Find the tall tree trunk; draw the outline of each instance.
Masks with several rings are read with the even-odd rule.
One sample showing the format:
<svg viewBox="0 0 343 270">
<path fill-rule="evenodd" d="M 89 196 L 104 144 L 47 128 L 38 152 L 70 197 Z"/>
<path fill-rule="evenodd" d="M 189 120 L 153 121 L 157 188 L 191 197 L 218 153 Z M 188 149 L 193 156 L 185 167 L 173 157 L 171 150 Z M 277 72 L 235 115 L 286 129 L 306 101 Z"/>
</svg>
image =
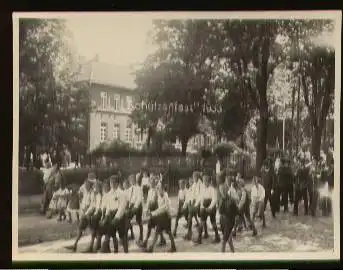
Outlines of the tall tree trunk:
<svg viewBox="0 0 343 270">
<path fill-rule="evenodd" d="M 297 110 L 296 127 L 296 153 L 297 155 L 299 151 L 299 147 L 300 141 L 299 143 L 300 125 L 300 112 L 301 114 L 300 105 L 300 93 L 301 81 L 299 76 L 298 81 L 297 98 Z"/>
<path fill-rule="evenodd" d="M 242 155 L 240 159 L 241 167 L 241 174 L 244 179 L 245 176 L 245 157 L 243 156 Z M 241 136 L 240 146 L 243 151 L 244 149 L 244 133 L 242 133 Z"/>
<path fill-rule="evenodd" d="M 268 126 L 268 115 L 266 115 L 262 113 L 260 113 L 260 117 L 258 125 L 257 147 L 256 162 L 256 171 L 260 171 L 263 160 L 266 158 L 267 154 L 266 148 L 267 144 Z"/>
<path fill-rule="evenodd" d="M 184 137 L 181 139 L 182 155 L 182 156 L 186 156 L 186 155 L 188 140 L 188 139 Z"/>
<path fill-rule="evenodd" d="M 294 86 L 292 90 L 292 94 L 291 109 L 292 109 L 291 114 L 291 132 L 291 146 L 290 153 L 291 157 L 293 157 L 294 143 L 294 122 L 295 106 L 295 97 L 296 89 Z"/>
<path fill-rule="evenodd" d="M 321 142 L 323 130 L 323 126 L 322 124 L 313 128 L 312 141 L 312 154 L 318 161 L 320 156 Z"/>
</svg>

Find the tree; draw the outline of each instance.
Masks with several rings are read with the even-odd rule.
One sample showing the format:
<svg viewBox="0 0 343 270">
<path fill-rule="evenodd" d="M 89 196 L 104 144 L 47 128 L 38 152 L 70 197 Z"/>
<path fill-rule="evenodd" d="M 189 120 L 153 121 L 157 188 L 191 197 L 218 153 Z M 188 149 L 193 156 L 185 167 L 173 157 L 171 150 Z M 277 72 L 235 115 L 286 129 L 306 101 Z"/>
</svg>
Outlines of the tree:
<svg viewBox="0 0 343 270">
<path fill-rule="evenodd" d="M 334 99 L 335 75 L 335 52 L 334 47 L 330 44 L 324 44 L 317 42 L 323 40 L 320 38 L 323 34 L 327 34 L 326 38 L 329 39 L 334 30 L 334 26 L 333 21 L 327 20 L 312 20 L 302 22 L 297 25 L 297 34 L 299 37 L 299 52 L 297 56 L 300 63 L 300 70 L 299 70 L 305 103 L 308 110 L 312 129 L 312 154 L 315 158 L 319 158 L 324 128 L 329 111 Z"/>
<path fill-rule="evenodd" d="M 79 125 L 75 125 L 75 121 L 85 117 L 86 113 L 85 108 L 88 108 L 89 100 L 85 96 L 84 91 L 74 87 L 75 77 L 77 73 L 77 64 L 73 56 L 74 55 L 69 46 L 65 25 L 63 20 L 46 19 L 21 19 L 19 23 L 19 44 L 20 48 L 19 59 L 19 77 L 20 81 L 19 85 L 20 97 L 19 108 L 20 138 L 19 147 L 20 157 L 24 156 L 29 157 L 31 152 L 37 159 L 37 154 L 42 150 L 53 149 L 60 153 L 64 144 L 71 146 L 83 139 L 84 130 Z"/>
<path fill-rule="evenodd" d="M 158 121 L 162 121 L 165 126 L 165 136 L 171 140 L 175 140 L 176 137 L 180 139 L 182 147 L 182 154 L 186 154 L 187 145 L 190 138 L 199 132 L 197 123 L 203 114 L 206 114 L 207 108 L 211 105 L 213 100 L 209 89 L 211 85 L 211 78 L 212 74 L 210 66 L 207 60 L 209 46 L 207 46 L 208 26 L 207 21 L 197 20 L 171 20 L 167 21 L 163 20 L 154 21 L 155 29 L 155 33 L 153 37 L 155 43 L 159 48 L 154 54 L 149 56 L 140 70 L 136 73 L 136 81 L 141 98 L 145 102 L 151 105 L 154 109 L 144 113 L 142 125 L 146 127 L 146 123 L 150 123 L 149 125 L 151 136 L 154 132 Z"/>
<path fill-rule="evenodd" d="M 217 60 L 221 62 L 224 70 L 228 73 L 233 72 L 239 80 L 240 90 L 248 92 L 253 105 L 259 113 L 258 127 L 256 168 L 260 168 L 263 160 L 266 156 L 267 130 L 269 117 L 270 113 L 269 108 L 267 90 L 269 80 L 273 73 L 274 69 L 282 60 L 282 43 L 278 40 L 287 22 L 283 21 L 270 21 L 232 20 L 218 21 L 213 26 L 216 30 L 217 34 L 213 36 L 214 43 L 217 47 Z"/>
</svg>

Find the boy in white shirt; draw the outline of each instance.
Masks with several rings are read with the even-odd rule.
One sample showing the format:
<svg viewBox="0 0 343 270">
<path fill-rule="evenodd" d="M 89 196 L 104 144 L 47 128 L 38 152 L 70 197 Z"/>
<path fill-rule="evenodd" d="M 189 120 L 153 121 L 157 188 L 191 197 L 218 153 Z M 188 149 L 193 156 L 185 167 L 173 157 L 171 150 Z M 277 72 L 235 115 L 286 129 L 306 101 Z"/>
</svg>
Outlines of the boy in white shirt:
<svg viewBox="0 0 343 270">
<path fill-rule="evenodd" d="M 266 227 L 264 211 L 264 207 L 265 191 L 264 187 L 260 184 L 260 180 L 259 176 L 254 176 L 253 183 L 253 185 L 251 189 L 251 197 L 252 213 L 253 211 L 252 217 L 252 221 L 254 221 L 256 216 L 256 215 L 261 219 L 263 223 L 262 227 Z"/>
<path fill-rule="evenodd" d="M 119 183 L 119 175 L 114 175 L 110 177 L 110 190 L 108 194 L 107 204 L 105 207 L 106 209 L 104 218 L 100 224 L 106 227 L 106 232 L 104 242 L 102 243 L 101 252 L 104 253 L 109 253 L 110 251 L 109 242 L 111 237 L 113 238 L 114 246 L 114 252 L 117 253 L 118 251 L 118 243 L 116 235 L 117 231 L 118 233 L 123 245 L 124 251 L 126 253 L 128 253 L 128 247 L 127 230 L 128 222 L 127 217 L 125 214 L 128 205 L 128 201 L 124 191 L 120 188 Z"/>
<path fill-rule="evenodd" d="M 170 239 L 171 243 L 171 247 L 170 252 L 176 252 L 176 248 L 174 238 L 172 234 L 171 228 L 171 224 L 170 201 L 167 193 L 163 185 L 159 182 L 156 188 L 158 192 L 158 198 L 157 209 L 149 213 L 149 219 L 153 221 L 156 225 L 156 229 L 153 240 L 151 245 L 147 251 L 152 253 L 156 243 L 159 235 L 161 235 L 165 230 L 168 235 Z"/>
<path fill-rule="evenodd" d="M 178 201 L 178 210 L 175 222 L 175 228 L 174 226 L 173 236 L 176 237 L 176 235 L 179 219 L 184 215 L 186 222 L 188 218 L 188 206 L 184 207 L 186 200 L 187 193 L 188 191 L 186 187 L 186 182 L 184 179 L 180 179 L 179 182 Z"/>
<path fill-rule="evenodd" d="M 188 215 L 188 231 L 184 238 L 189 241 L 191 240 L 192 236 L 192 222 L 193 216 L 196 220 L 199 215 L 200 208 L 199 207 L 200 205 L 198 200 L 199 196 L 199 194 L 201 194 L 203 187 L 203 185 L 200 177 L 200 173 L 196 171 L 194 171 L 192 176 L 192 180 L 193 184 L 190 187 L 190 193 L 188 196 L 188 210 L 189 208 Z M 197 220 L 197 224 L 201 225 L 199 223 Z"/>
<path fill-rule="evenodd" d="M 140 234 L 139 235 L 139 242 L 140 244 L 143 240 L 143 226 L 142 222 L 143 204 L 143 194 L 142 190 L 138 184 L 136 180 L 136 176 L 133 174 L 129 176 L 129 187 L 127 192 L 129 204 L 128 213 L 128 218 L 130 222 L 134 216 L 139 227 Z M 132 225 L 131 227 L 131 239 L 134 239 L 134 233 L 133 235 Z"/>
<path fill-rule="evenodd" d="M 143 193 L 144 201 L 146 201 L 147 200 L 148 192 L 150 188 L 150 178 L 148 172 L 144 171 L 142 177 L 142 179 L 141 184 Z"/>
<path fill-rule="evenodd" d="M 217 196 L 217 192 L 210 182 L 210 177 L 208 174 L 204 174 L 203 179 L 204 185 L 199 195 L 197 200 L 196 205 L 199 205 L 200 209 L 200 215 L 201 221 L 199 229 L 199 233 L 198 238 L 196 243 L 201 245 L 202 239 L 202 233 L 204 229 L 206 234 L 207 224 L 206 226 L 207 219 L 209 216 L 215 235 L 214 243 L 219 243 L 220 239 L 216 222 L 216 216 Z"/>
<path fill-rule="evenodd" d="M 109 179 L 105 179 L 102 184 L 102 197 L 100 207 L 95 211 L 95 215 L 99 215 L 99 220 L 96 233 L 96 245 L 95 252 L 99 251 L 101 248 L 101 241 L 102 237 L 106 232 L 106 228 L 103 224 L 102 222 L 104 219 L 106 211 L 106 206 L 108 205 L 109 195 L 110 188 Z"/>
<path fill-rule="evenodd" d="M 90 216 L 90 221 L 91 237 L 90 244 L 87 250 L 87 252 L 93 252 L 93 248 L 95 239 L 98 233 L 99 223 L 101 219 L 101 210 L 100 212 L 102 201 L 102 184 L 99 180 L 94 184 L 91 204 L 86 213 L 86 215 Z"/>
<path fill-rule="evenodd" d="M 151 187 L 148 192 L 147 199 L 148 214 L 154 211 L 158 208 L 158 192 L 156 188 L 156 187 L 158 180 L 155 176 L 151 180 Z M 149 219 L 148 224 L 148 228 L 145 240 L 142 242 L 141 247 L 146 249 L 148 240 L 150 237 L 152 229 L 156 227 L 156 225 L 155 220 L 151 219 Z M 164 238 L 162 233 L 160 233 L 160 241 L 161 241 L 159 245 L 162 246 L 166 244 L 166 240 Z"/>
<path fill-rule="evenodd" d="M 92 198 L 94 196 L 93 193 L 92 184 L 87 179 L 84 183 L 83 188 L 80 193 L 81 198 L 80 209 L 80 222 L 78 228 L 77 236 L 73 246 L 67 247 L 67 248 L 72 250 L 72 251 L 76 252 L 78 243 L 81 238 L 83 233 L 85 230 L 90 224 L 90 216 L 91 210 L 88 209 L 91 208 Z"/>
</svg>

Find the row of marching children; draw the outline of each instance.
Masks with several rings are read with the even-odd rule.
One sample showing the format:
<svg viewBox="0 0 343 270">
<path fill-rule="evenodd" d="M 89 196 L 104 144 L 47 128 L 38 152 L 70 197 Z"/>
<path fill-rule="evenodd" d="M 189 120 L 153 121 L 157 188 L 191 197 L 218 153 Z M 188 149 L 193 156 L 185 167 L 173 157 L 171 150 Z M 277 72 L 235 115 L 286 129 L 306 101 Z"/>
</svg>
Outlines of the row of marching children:
<svg viewBox="0 0 343 270">
<path fill-rule="evenodd" d="M 225 252 L 226 243 L 234 253 L 232 238 L 242 225 L 252 230 L 254 236 L 258 233 L 254 223 L 255 217 L 259 217 L 265 227 L 264 208 L 264 200 L 265 192 L 257 177 L 254 178 L 254 184 L 250 193 L 246 190 L 243 179 L 238 174 L 226 175 L 219 174 L 214 182 L 211 175 L 195 171 L 190 179 L 181 179 L 179 183 L 178 206 L 174 228 L 172 228 L 171 216 L 171 205 L 166 186 L 162 184 L 162 179 L 157 175 L 131 175 L 121 183 L 121 177 L 114 175 L 102 182 L 97 180 L 93 182 L 86 180 L 83 188 L 80 206 L 80 219 L 77 236 L 73 245 L 66 248 L 76 251 L 80 239 L 87 228 L 91 230 L 91 238 L 87 252 L 99 252 L 106 253 L 110 252 L 110 242 L 113 241 L 113 250 L 116 254 L 120 242 L 125 253 L 129 252 L 129 241 L 135 238 L 131 222 L 134 218 L 139 229 L 139 238 L 136 244 L 148 252 L 153 252 L 159 238 L 159 245 L 164 246 L 166 242 L 163 233 L 168 234 L 171 244 L 170 252 L 176 252 L 175 238 L 177 234 L 179 220 L 183 217 L 186 219 L 187 233 L 183 236 L 186 241 L 192 240 L 193 220 L 195 220 L 198 231 L 195 243 L 202 244 L 202 240 L 209 237 L 207 225 L 207 221 L 209 217 L 214 233 L 213 243 L 220 243 L 221 239 L 217 225 L 216 217 L 219 213 L 220 221 L 220 230 L 222 234 L 222 252 Z M 145 209 L 147 218 L 147 230 L 145 236 L 143 232 L 143 213 Z M 154 236 L 149 246 L 148 242 L 154 229 Z M 252 206 L 252 218 L 250 214 L 250 206 Z M 246 220 L 251 224 L 247 227 Z"/>
</svg>

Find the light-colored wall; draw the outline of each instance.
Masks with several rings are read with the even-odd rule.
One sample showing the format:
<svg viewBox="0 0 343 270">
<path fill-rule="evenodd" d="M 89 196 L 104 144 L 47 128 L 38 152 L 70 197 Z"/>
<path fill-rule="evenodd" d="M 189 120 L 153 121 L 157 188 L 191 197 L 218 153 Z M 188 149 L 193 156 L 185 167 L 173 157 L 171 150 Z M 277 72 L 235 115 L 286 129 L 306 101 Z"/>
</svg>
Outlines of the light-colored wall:
<svg viewBox="0 0 343 270">
<path fill-rule="evenodd" d="M 91 98 L 94 109 L 90 115 L 90 128 L 89 132 L 90 138 L 90 144 L 89 146 L 90 150 L 94 149 L 100 144 L 101 134 L 101 123 L 103 122 L 107 123 L 107 137 L 108 141 L 112 141 L 114 138 L 114 127 L 115 123 L 118 123 L 120 128 L 119 135 L 119 140 L 126 142 L 126 132 L 127 122 L 131 120 L 130 115 L 131 112 L 125 108 L 124 109 L 123 103 L 127 96 L 131 96 L 134 102 L 135 95 L 132 91 L 114 87 L 101 85 L 94 85 L 90 90 Z M 140 142 L 137 141 L 136 130 L 137 127 L 132 123 L 131 130 L 132 138 L 131 145 L 136 148 L 141 148 L 146 139 L 146 133 Z M 111 97 L 110 106 L 104 109 L 102 108 L 101 97 L 101 92 L 107 92 L 107 96 Z M 119 110 L 115 111 L 113 107 L 113 98 L 116 94 L 120 95 L 121 104 Z"/>
</svg>

